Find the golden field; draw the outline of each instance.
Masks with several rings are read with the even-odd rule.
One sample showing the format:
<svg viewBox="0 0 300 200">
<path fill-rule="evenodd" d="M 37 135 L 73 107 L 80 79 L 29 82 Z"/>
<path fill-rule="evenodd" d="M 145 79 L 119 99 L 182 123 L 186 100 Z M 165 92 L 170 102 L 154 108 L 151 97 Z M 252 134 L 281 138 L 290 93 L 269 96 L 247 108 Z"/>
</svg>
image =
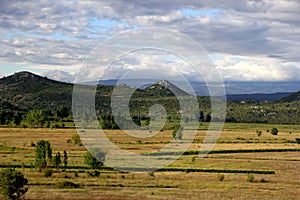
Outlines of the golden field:
<svg viewBox="0 0 300 200">
<path fill-rule="evenodd" d="M 87 152 L 85 147 L 66 142 L 76 133 L 76 129 L 34 129 L 0 128 L 0 163 L 2 167 L 17 166 L 19 171 L 23 172 L 29 181 L 29 190 L 24 199 L 128 199 L 300 199 L 300 151 L 271 152 L 225 153 L 215 153 L 209 154 L 204 158 L 200 158 L 196 155 L 185 155 L 167 167 L 186 169 L 205 169 L 224 170 L 224 173 L 208 172 L 161 171 L 152 173 L 143 172 L 137 173 L 121 172 L 103 168 L 99 177 L 91 177 L 87 175 L 88 168 L 84 163 L 83 155 Z M 294 142 L 296 138 L 300 138 L 300 125 L 234 124 L 225 124 L 222 134 L 213 150 L 265 149 L 299 149 L 300 145 Z M 149 139 L 141 139 L 130 137 L 118 130 L 105 130 L 107 137 L 122 149 L 140 153 L 156 151 L 168 143 L 172 138 L 171 131 L 164 131 Z M 56 172 L 50 177 L 43 177 L 42 173 L 33 167 L 35 158 L 35 147 L 30 144 L 39 142 L 39 140 L 48 140 L 51 144 L 53 153 L 67 151 L 69 156 L 68 161 L 67 171 L 52 169 Z M 254 182 L 247 182 L 247 173 L 226 173 L 226 170 L 241 170 L 272 171 L 276 174 L 254 174 Z M 199 130 L 195 139 L 189 150 L 199 150 L 207 130 Z M 68 180 L 81 186 L 77 189 L 57 189 L 54 184 Z M 276 137 L 267 132 L 273 127 L 278 128 L 279 132 Z M 217 180 L 220 173 L 225 176 L 223 181 Z M 262 131 L 262 135 L 258 137 L 256 130 Z"/>
</svg>

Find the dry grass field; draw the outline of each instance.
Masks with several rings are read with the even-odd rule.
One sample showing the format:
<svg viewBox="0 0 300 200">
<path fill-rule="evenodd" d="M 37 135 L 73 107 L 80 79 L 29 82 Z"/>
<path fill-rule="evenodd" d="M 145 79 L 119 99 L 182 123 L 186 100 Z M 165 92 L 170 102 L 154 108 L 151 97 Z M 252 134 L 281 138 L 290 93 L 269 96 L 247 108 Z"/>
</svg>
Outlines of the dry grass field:
<svg viewBox="0 0 300 200">
<path fill-rule="evenodd" d="M 240 149 L 299 149 L 300 145 L 295 142 L 295 138 L 300 138 L 300 125 L 234 124 L 225 124 L 223 133 L 214 147 L 214 151 L 221 150 L 238 150 L 234 152 L 214 153 L 208 155 L 204 158 L 200 158 L 196 155 L 185 155 L 169 166 L 170 168 L 191 169 L 212 169 L 217 171 L 213 172 L 163 171 L 151 173 L 146 172 L 132 173 L 120 172 L 108 169 L 102 169 L 99 177 L 91 177 L 86 174 L 89 170 L 85 164 L 83 156 L 86 152 L 85 147 L 66 142 L 76 133 L 76 129 L 32 129 L 0 128 L 0 163 L 2 168 L 16 165 L 29 181 L 29 190 L 24 199 L 76 199 L 196 199 L 300 199 L 300 151 L 270 152 L 239 152 Z M 139 153 L 152 152 L 161 148 L 171 140 L 173 131 L 164 131 L 152 138 L 146 139 L 141 139 L 130 137 L 118 130 L 106 130 L 106 134 L 115 144 L 124 149 Z M 54 174 L 50 177 L 44 177 L 43 173 L 34 168 L 35 148 L 31 143 L 36 143 L 40 140 L 48 140 L 52 145 L 53 153 L 67 151 L 69 156 L 68 167 L 65 171 L 62 169 L 54 170 Z M 276 174 L 263 174 L 253 173 L 254 178 L 252 182 L 247 181 L 248 173 L 227 173 L 227 170 L 237 170 L 274 171 Z M 206 132 L 205 130 L 199 130 L 195 139 L 189 150 L 199 150 Z M 70 181 L 81 186 L 75 189 L 56 189 L 56 184 L 65 181 Z M 273 127 L 278 128 L 279 132 L 276 137 L 267 132 Z M 224 175 L 223 181 L 218 180 L 220 175 Z M 262 136 L 258 136 L 256 131 L 262 131 Z"/>
</svg>

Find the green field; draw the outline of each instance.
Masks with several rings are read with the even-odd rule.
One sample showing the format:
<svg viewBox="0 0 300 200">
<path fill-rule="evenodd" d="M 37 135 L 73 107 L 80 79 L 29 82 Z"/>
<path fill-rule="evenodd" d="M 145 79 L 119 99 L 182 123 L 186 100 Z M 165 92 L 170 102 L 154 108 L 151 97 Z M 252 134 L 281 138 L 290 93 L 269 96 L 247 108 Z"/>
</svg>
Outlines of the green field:
<svg viewBox="0 0 300 200">
<path fill-rule="evenodd" d="M 91 171 L 84 162 L 85 147 L 66 142 L 76 133 L 76 129 L 34 129 L 0 128 L 0 168 L 14 167 L 25 174 L 29 181 L 29 190 L 24 199 L 299 199 L 300 193 L 300 145 L 296 143 L 296 138 L 300 138 L 300 125 L 254 124 L 226 123 L 221 136 L 211 153 L 200 159 L 198 153 L 206 133 L 207 124 L 203 123 L 203 129 L 199 130 L 193 143 L 180 159 L 159 171 L 152 173 L 144 172 L 134 173 L 120 172 L 104 167 L 99 177 L 90 177 L 86 172 Z M 149 139 L 141 139 L 130 137 L 119 130 L 106 130 L 106 135 L 120 148 L 139 153 L 156 152 L 172 139 L 172 130 L 166 130 Z M 43 173 L 34 168 L 35 154 L 35 147 L 31 145 L 36 143 L 40 140 L 47 140 L 51 142 L 53 154 L 66 150 L 69 156 L 67 169 L 54 169 L 52 177 L 44 177 Z M 65 181 L 70 181 L 80 185 L 75 189 L 57 189 L 56 184 Z M 254 174 L 254 182 L 247 182 L 248 173 Z M 275 126 L 279 131 L 277 136 L 272 135 L 270 131 Z M 226 176 L 223 181 L 218 180 L 220 175 Z M 261 130 L 261 137 L 256 133 Z"/>
</svg>

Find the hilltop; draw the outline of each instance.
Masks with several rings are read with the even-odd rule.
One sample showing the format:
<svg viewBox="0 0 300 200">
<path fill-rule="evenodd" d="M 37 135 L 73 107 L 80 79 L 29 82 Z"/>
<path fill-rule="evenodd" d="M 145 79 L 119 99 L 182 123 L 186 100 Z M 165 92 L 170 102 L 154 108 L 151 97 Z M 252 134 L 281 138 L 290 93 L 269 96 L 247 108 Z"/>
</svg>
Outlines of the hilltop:
<svg viewBox="0 0 300 200">
<path fill-rule="evenodd" d="M 283 98 L 278 101 L 282 103 L 287 102 L 291 102 L 300 101 L 300 91 L 299 91 L 295 93 L 293 93 L 290 95 Z"/>
<path fill-rule="evenodd" d="M 67 106 L 71 105 L 72 93 L 73 88 L 73 84 L 56 81 L 43 77 L 37 75 L 29 72 L 20 72 L 7 77 L 0 79 L 0 95 L 1 103 L 9 105 L 15 109 L 24 110 L 38 109 L 49 108 L 54 108 L 60 106 Z"/>
</svg>

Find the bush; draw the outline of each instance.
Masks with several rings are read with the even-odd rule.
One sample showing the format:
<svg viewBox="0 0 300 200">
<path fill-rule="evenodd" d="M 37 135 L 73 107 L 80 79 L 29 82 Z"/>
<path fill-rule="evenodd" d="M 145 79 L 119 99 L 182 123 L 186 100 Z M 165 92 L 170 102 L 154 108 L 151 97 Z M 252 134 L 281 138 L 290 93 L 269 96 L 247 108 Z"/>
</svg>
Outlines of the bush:
<svg viewBox="0 0 300 200">
<path fill-rule="evenodd" d="M 35 147 L 36 145 L 32 140 L 31 143 L 31 147 Z"/>
<path fill-rule="evenodd" d="M 61 189 L 75 189 L 80 187 L 80 185 L 78 184 L 76 184 L 72 182 L 68 181 L 63 181 L 65 182 L 57 183 L 55 186 L 56 188 Z"/>
<path fill-rule="evenodd" d="M 105 159 L 106 154 L 102 150 L 98 148 L 95 148 L 91 150 L 93 153 L 93 155 L 88 151 L 85 155 L 84 158 L 84 163 L 88 165 L 93 169 L 100 169 L 102 165 L 103 166 Z M 96 157 L 94 157 L 95 154 Z"/>
<path fill-rule="evenodd" d="M 225 175 L 223 174 L 219 174 L 218 176 L 218 180 L 221 181 L 223 181 L 225 179 Z"/>
<path fill-rule="evenodd" d="M 269 182 L 265 179 L 263 178 L 259 181 L 262 183 L 266 183 Z"/>
<path fill-rule="evenodd" d="M 88 171 L 87 174 L 88 176 L 93 177 L 99 177 L 100 176 L 100 172 L 96 170 L 92 171 Z"/>
<path fill-rule="evenodd" d="M 74 172 L 74 176 L 75 178 L 79 177 L 79 175 L 77 171 Z"/>
<path fill-rule="evenodd" d="M 262 131 L 256 130 L 256 134 L 258 135 L 259 138 L 262 134 Z"/>
<path fill-rule="evenodd" d="M 43 177 L 51 177 L 53 173 L 54 172 L 50 169 L 46 169 L 43 173 Z"/>
<path fill-rule="evenodd" d="M 2 194 L 6 200 L 17 200 L 22 199 L 22 198 L 28 190 L 29 189 L 25 187 L 28 183 L 28 181 L 21 172 L 19 172 L 14 169 L 6 169 L 0 172 L 0 185 Z"/>
<path fill-rule="evenodd" d="M 179 125 L 178 125 L 174 127 L 174 131 L 172 133 L 173 138 L 177 140 L 182 140 L 183 134 L 183 127 Z"/>
<path fill-rule="evenodd" d="M 52 124 L 51 128 L 60 128 L 60 125 L 57 123 L 53 124 Z"/>
<path fill-rule="evenodd" d="M 278 129 L 276 128 L 272 128 L 271 133 L 273 135 L 278 135 Z"/>
<path fill-rule="evenodd" d="M 155 176 L 154 172 L 150 172 L 148 173 L 150 177 L 155 178 Z"/>
<path fill-rule="evenodd" d="M 81 141 L 80 136 L 77 134 L 73 134 L 71 139 L 68 139 L 67 142 L 68 143 L 76 144 L 80 146 L 82 146 L 83 145 Z"/>
<path fill-rule="evenodd" d="M 248 174 L 247 179 L 248 182 L 254 182 L 255 177 L 254 176 L 253 174 Z"/>
<path fill-rule="evenodd" d="M 296 139 L 296 143 L 300 144 L 300 138 L 296 138 L 295 141 Z"/>
</svg>

